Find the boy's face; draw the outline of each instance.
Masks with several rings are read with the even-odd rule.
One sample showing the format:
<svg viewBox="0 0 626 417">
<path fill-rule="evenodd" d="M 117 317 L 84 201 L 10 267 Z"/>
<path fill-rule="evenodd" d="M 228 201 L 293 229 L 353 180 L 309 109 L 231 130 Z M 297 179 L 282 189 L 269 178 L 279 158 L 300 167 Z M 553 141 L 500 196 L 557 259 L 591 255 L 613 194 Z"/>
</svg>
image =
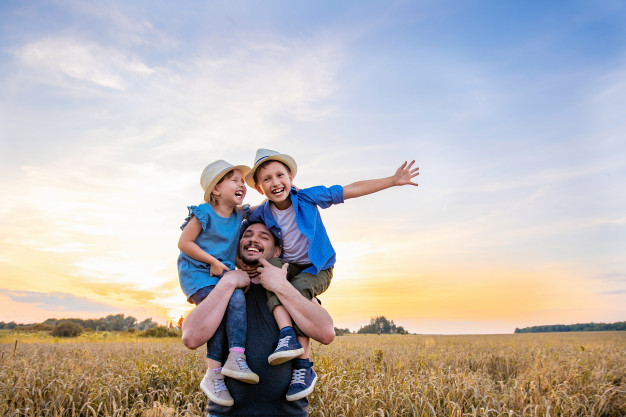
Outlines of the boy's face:
<svg viewBox="0 0 626 417">
<path fill-rule="evenodd" d="M 246 189 L 244 180 L 242 174 L 239 170 L 233 170 L 231 175 L 226 177 L 218 184 L 214 187 L 213 192 L 222 202 L 232 205 L 238 205 L 242 204 L 246 193 Z"/>
<path fill-rule="evenodd" d="M 256 175 L 256 189 L 267 197 L 271 201 L 277 204 L 284 202 L 289 198 L 293 177 L 289 170 L 281 163 L 277 161 L 272 161 L 257 170 Z"/>
</svg>

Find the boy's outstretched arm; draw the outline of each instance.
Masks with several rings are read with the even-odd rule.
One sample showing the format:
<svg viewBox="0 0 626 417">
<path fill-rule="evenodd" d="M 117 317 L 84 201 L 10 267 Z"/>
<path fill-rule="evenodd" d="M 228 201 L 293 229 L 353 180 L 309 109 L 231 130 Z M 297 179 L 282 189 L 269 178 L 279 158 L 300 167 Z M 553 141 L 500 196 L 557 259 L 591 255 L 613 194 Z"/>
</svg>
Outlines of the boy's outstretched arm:
<svg viewBox="0 0 626 417">
<path fill-rule="evenodd" d="M 417 186 L 418 184 L 411 180 L 419 174 L 419 168 L 417 167 L 412 169 L 412 167 L 415 162 L 414 160 L 409 163 L 405 162 L 399 167 L 394 175 L 389 177 L 369 180 L 359 181 L 343 187 L 343 194 L 344 200 L 358 197 L 377 192 L 394 186 L 409 185 Z"/>
</svg>

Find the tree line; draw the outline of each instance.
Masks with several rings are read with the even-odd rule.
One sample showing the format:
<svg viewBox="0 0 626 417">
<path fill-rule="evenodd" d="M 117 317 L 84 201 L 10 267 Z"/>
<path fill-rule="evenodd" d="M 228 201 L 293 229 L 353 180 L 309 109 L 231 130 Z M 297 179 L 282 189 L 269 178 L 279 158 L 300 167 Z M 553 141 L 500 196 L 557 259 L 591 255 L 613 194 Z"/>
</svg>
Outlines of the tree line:
<svg viewBox="0 0 626 417">
<path fill-rule="evenodd" d="M 50 318 L 41 323 L 25 324 L 18 324 L 14 322 L 5 323 L 0 321 L 0 329 L 15 330 L 50 330 L 63 322 L 68 323 L 73 323 L 84 329 L 90 329 L 96 331 L 128 331 L 132 329 L 139 331 L 144 331 L 157 326 L 157 322 L 153 322 L 151 318 L 138 322 L 136 318 L 131 316 L 125 317 L 124 313 L 123 314 L 109 315 L 103 318 L 93 319 L 84 319 L 72 318 L 62 319 Z"/>
<path fill-rule="evenodd" d="M 401 326 L 397 326 L 392 320 L 388 320 L 385 316 L 379 316 L 377 317 L 372 317 L 369 324 L 364 326 L 360 327 L 356 334 L 408 334 L 410 333 Z M 355 334 L 347 328 L 343 329 L 335 328 L 335 335 Z"/>
<path fill-rule="evenodd" d="M 554 325 L 549 325 L 535 326 L 523 328 L 516 328 L 514 333 L 531 333 L 554 332 L 571 332 L 594 331 L 626 331 L 626 322 L 617 322 L 615 323 L 581 323 L 569 325 L 564 325 L 560 324 Z"/>
</svg>

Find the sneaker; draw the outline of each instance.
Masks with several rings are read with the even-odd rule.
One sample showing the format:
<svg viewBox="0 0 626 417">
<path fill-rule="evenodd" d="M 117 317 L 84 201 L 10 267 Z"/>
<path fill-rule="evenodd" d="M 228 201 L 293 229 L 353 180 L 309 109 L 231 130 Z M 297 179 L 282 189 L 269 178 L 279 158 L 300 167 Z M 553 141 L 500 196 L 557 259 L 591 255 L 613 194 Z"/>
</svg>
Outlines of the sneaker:
<svg viewBox="0 0 626 417">
<path fill-rule="evenodd" d="M 288 389 L 286 397 L 287 401 L 296 401 L 309 395 L 314 389 L 318 377 L 312 367 L 296 369 L 292 370 L 292 378 L 291 383 Z"/>
<path fill-rule="evenodd" d="M 227 359 L 221 370 L 222 375 L 244 382 L 251 384 L 257 384 L 259 381 L 259 377 L 255 372 L 251 371 L 246 362 L 246 357 L 243 353 L 232 351 L 230 351 Z"/>
<path fill-rule="evenodd" d="M 270 365 L 276 365 L 281 364 L 297 357 L 304 353 L 304 350 L 301 344 L 297 341 L 297 337 L 294 331 L 292 330 L 285 332 L 281 332 L 281 337 L 274 352 L 267 358 Z"/>
<path fill-rule="evenodd" d="M 234 401 L 229 392 L 225 384 L 223 375 L 210 369 L 209 368 L 200 384 L 201 389 L 208 397 L 212 401 L 217 404 L 224 406 L 230 406 L 234 405 Z"/>
</svg>

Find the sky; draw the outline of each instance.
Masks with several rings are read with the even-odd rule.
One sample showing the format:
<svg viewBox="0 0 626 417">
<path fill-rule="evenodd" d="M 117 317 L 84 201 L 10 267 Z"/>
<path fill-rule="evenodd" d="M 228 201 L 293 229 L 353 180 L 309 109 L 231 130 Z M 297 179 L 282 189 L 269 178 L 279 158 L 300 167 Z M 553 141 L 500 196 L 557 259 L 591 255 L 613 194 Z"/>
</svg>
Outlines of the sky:
<svg viewBox="0 0 626 417">
<path fill-rule="evenodd" d="M 619 1 L 327 1 L 305 2 L 265 1 L 4 1 L 0 2 L 0 321 L 28 323 L 63 317 L 93 318 L 122 313 L 166 324 L 191 310 L 180 288 L 176 269 L 177 243 L 188 206 L 203 202 L 199 178 L 204 166 L 217 159 L 252 166 L 256 148 L 270 148 L 292 156 L 298 164 L 296 186 L 333 185 L 389 176 L 406 160 L 416 160 L 419 187 L 397 187 L 322 210 L 322 218 L 338 255 L 332 285 L 320 298 L 338 327 L 356 330 L 381 314 L 411 332 L 429 334 L 511 333 L 519 326 L 626 321 L 626 3 Z M 263 197 L 249 188 L 246 203 L 259 204 Z"/>
</svg>

